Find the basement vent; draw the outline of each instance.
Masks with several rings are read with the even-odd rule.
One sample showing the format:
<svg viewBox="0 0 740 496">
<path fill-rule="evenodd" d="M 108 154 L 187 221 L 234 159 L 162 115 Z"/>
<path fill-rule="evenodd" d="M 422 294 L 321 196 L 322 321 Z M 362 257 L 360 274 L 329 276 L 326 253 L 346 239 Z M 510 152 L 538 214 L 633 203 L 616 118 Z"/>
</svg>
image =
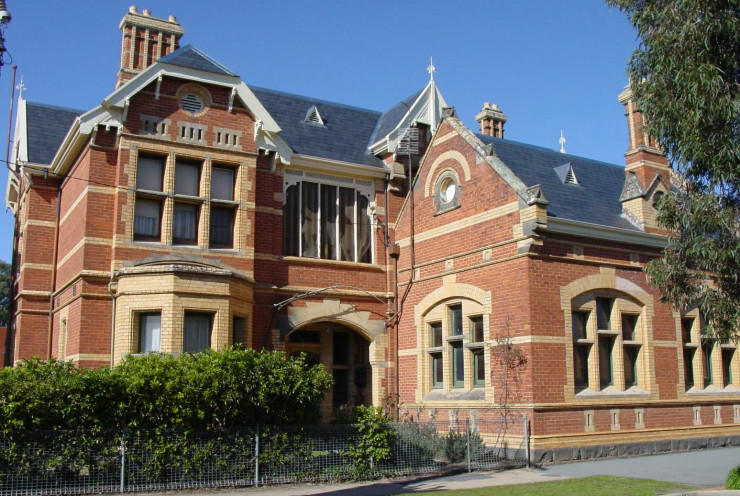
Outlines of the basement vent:
<svg viewBox="0 0 740 496">
<path fill-rule="evenodd" d="M 316 106 L 314 104 L 308 111 L 305 118 L 305 122 L 312 123 L 320 125 L 324 125 L 324 122 L 320 115 Z"/>
<path fill-rule="evenodd" d="M 181 105 L 184 110 L 188 112 L 193 114 L 197 114 L 201 112 L 204 108 L 204 103 L 200 96 L 193 93 L 187 93 L 182 96 L 181 101 Z"/>
<path fill-rule="evenodd" d="M 574 170 L 570 162 L 554 168 L 554 170 L 563 184 L 579 185 L 579 183 Z"/>
</svg>

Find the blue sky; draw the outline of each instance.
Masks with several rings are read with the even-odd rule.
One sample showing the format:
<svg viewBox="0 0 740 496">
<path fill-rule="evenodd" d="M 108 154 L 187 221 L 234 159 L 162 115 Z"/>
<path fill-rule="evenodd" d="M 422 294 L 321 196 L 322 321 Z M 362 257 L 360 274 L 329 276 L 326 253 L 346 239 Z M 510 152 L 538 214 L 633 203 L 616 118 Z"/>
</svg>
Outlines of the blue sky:
<svg viewBox="0 0 740 496">
<path fill-rule="evenodd" d="M 462 121 L 476 131 L 475 115 L 486 101 L 497 103 L 508 116 L 505 138 L 556 149 L 562 128 L 569 153 L 623 165 L 627 141 L 626 121 L 616 97 L 626 83 L 625 64 L 638 42 L 624 15 L 597 0 L 505 0 L 480 2 L 418 1 L 263 1 L 125 0 L 6 0 L 13 18 L 5 34 L 5 44 L 26 86 L 26 100 L 86 110 L 96 106 L 113 89 L 119 64 L 121 37 L 118 24 L 132 2 L 159 18 L 174 14 L 186 31 L 181 44 L 191 43 L 236 72 L 248 84 L 383 111 L 427 84 L 429 57 L 434 56 L 435 79 L 448 104 L 455 106 Z M 10 64 L 0 71 L 0 115 L 3 159 L 11 80 Z M 12 215 L 0 212 L 0 259 L 9 261 L 12 249 Z M 2 175 L 1 193 L 5 192 L 6 173 Z"/>
</svg>

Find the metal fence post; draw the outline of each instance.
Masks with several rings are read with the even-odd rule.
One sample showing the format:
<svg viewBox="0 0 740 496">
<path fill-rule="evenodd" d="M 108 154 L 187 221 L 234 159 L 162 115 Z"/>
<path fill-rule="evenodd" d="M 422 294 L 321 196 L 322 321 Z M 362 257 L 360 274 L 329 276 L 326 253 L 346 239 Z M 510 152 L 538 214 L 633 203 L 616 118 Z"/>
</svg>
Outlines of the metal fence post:
<svg viewBox="0 0 740 496">
<path fill-rule="evenodd" d="M 526 414 L 523 419 L 524 425 L 524 435 L 526 459 L 527 468 L 530 468 L 530 442 L 529 427 L 528 418 Z"/>
<path fill-rule="evenodd" d="M 469 474 L 472 471 L 471 466 L 471 432 L 470 421 L 469 417 L 466 421 L 466 429 L 467 451 L 467 466 Z"/>
<path fill-rule="evenodd" d="M 125 488 L 125 473 L 126 451 L 126 430 L 127 429 L 123 428 L 121 442 L 121 456 L 120 479 L 120 492 L 124 492 Z"/>
<path fill-rule="evenodd" d="M 260 439 L 259 432 L 259 423 L 256 427 L 255 442 L 255 478 L 254 483 L 255 487 L 259 487 L 259 447 L 260 449 L 259 443 Z"/>
</svg>

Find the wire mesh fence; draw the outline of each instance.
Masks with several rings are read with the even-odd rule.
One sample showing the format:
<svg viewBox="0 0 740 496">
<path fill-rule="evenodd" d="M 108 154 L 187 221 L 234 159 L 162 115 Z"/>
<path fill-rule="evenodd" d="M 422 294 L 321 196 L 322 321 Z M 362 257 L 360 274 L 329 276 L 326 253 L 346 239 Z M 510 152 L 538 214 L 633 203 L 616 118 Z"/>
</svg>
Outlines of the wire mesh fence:
<svg viewBox="0 0 740 496">
<path fill-rule="evenodd" d="M 443 472 L 452 469 L 499 469 L 527 465 L 527 418 L 476 421 L 383 424 L 370 432 L 357 425 L 340 425 L 259 427 L 222 430 L 182 431 L 167 429 L 93 432 L 89 431 L 19 432 L 0 436 L 0 496 L 72 494 L 153 491 L 158 490 L 215 487 L 230 487 L 305 482 L 325 482 Z"/>
</svg>

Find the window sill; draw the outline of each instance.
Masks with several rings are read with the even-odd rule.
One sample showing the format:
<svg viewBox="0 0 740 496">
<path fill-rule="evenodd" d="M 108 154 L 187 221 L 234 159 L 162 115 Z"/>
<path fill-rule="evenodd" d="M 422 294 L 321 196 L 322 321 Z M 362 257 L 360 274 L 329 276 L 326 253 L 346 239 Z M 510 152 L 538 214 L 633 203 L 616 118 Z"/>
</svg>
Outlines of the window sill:
<svg viewBox="0 0 740 496">
<path fill-rule="evenodd" d="M 458 204 L 437 211 L 432 215 L 435 217 L 455 210 L 460 208 L 462 207 Z"/>
<path fill-rule="evenodd" d="M 686 395 L 696 396 L 700 396 L 704 395 L 709 396 L 727 394 L 735 394 L 740 393 L 740 387 L 733 385 L 729 385 L 725 387 L 721 388 L 717 386 L 711 385 L 704 388 L 699 388 L 695 386 L 686 391 Z"/>
<path fill-rule="evenodd" d="M 617 389 L 613 386 L 609 386 L 599 391 L 594 391 L 587 388 L 580 391 L 575 394 L 576 398 L 580 399 L 589 398 L 602 398 L 606 397 L 613 398 L 644 397 L 648 397 L 650 393 L 636 386 L 633 386 L 626 390 L 622 391 Z"/>
<path fill-rule="evenodd" d="M 378 265 L 371 263 L 364 263 L 347 261 L 343 261 L 315 258 L 291 256 L 281 256 L 280 260 L 287 262 L 304 263 L 310 265 L 323 265 L 348 268 L 356 268 L 367 269 L 381 272 L 385 269 Z"/>
<path fill-rule="evenodd" d="M 464 337 L 465 336 L 461 334 L 459 335 L 449 336 L 445 338 L 444 339 L 445 342 L 456 342 L 463 341 Z"/>
<path fill-rule="evenodd" d="M 472 342 L 474 343 L 469 343 L 465 345 L 466 350 L 467 349 L 472 349 L 474 350 L 479 349 L 483 349 L 484 347 L 484 342 Z M 481 386 L 477 386 L 479 387 L 483 387 L 482 384 Z"/>
<path fill-rule="evenodd" d="M 619 331 L 607 330 L 597 330 L 597 334 L 600 336 L 617 336 L 620 334 Z"/>
<path fill-rule="evenodd" d="M 433 389 L 423 397 L 423 401 L 485 401 L 485 391 L 482 385 L 470 390 L 466 390 L 462 388 L 456 388 L 449 391 L 445 391 L 441 389 Z"/>
<path fill-rule="evenodd" d="M 628 346 L 642 346 L 642 342 L 638 341 L 628 340 L 624 340 L 623 343 L 623 345 Z"/>
</svg>

